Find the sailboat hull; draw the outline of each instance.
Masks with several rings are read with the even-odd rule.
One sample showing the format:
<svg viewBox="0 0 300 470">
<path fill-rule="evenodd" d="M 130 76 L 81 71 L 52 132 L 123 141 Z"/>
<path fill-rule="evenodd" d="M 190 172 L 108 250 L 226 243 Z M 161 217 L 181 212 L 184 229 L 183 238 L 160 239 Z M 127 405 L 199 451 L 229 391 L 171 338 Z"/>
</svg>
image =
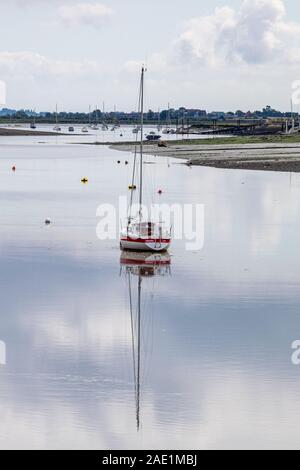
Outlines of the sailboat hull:
<svg viewBox="0 0 300 470">
<path fill-rule="evenodd" d="M 129 237 L 122 237 L 120 241 L 121 248 L 124 250 L 140 251 L 159 252 L 163 252 L 168 250 L 171 244 L 171 239 L 136 239 Z"/>
</svg>

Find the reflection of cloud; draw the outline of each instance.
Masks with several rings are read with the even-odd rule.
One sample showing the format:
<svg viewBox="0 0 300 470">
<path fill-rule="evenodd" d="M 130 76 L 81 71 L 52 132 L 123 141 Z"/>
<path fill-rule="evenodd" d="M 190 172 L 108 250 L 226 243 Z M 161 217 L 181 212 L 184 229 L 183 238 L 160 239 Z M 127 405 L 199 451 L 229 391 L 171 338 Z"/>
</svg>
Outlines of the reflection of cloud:
<svg viewBox="0 0 300 470">
<path fill-rule="evenodd" d="M 6 365 L 6 345 L 4 341 L 0 340 L 0 365 Z"/>
<path fill-rule="evenodd" d="M 290 368 L 291 343 L 299 334 L 299 270 L 297 237 L 299 224 L 299 185 L 290 190 L 287 175 L 194 168 L 190 170 L 181 165 L 168 165 L 161 159 L 155 167 L 160 186 L 167 185 L 165 197 L 172 201 L 205 203 L 207 210 L 207 234 L 205 248 L 200 254 L 186 253 L 179 243 L 172 248 L 172 277 L 147 279 L 143 283 L 143 323 L 143 347 L 141 402 L 141 432 L 137 435 L 136 431 L 128 289 L 125 279 L 119 276 L 119 249 L 115 244 L 102 245 L 95 242 L 95 208 L 100 198 L 109 202 L 124 184 L 124 175 L 116 176 L 116 159 L 97 148 L 65 147 L 57 145 L 54 150 L 33 146 L 23 150 L 18 165 L 22 170 L 12 178 L 6 169 L 21 149 L 6 147 L 0 174 L 2 203 L 0 288 L 1 296 L 0 330 L 10 349 L 9 365 L 0 371 L 1 399 L 0 447 L 71 448 L 200 448 L 264 446 L 298 446 L 299 424 L 299 368 Z M 253 237 L 261 228 L 265 237 L 273 231 L 270 221 L 280 228 L 279 245 L 271 247 L 274 263 L 270 268 L 270 256 L 253 248 Z M 81 191 L 78 175 L 85 174 L 89 163 L 89 173 L 99 175 L 96 183 Z M 49 230 L 39 225 L 49 211 L 55 222 Z M 283 237 L 287 222 L 296 239 Z M 152 291 L 155 298 L 147 311 Z M 282 258 L 282 247 L 288 252 Z M 62 158 L 69 151 L 70 158 Z"/>
<path fill-rule="evenodd" d="M 141 413 L 142 423 L 140 433 L 136 433 L 135 420 L 134 390 L 123 383 L 110 383 L 109 387 L 100 382 L 84 382 L 83 377 L 70 375 L 63 378 L 40 375 L 38 381 L 32 382 L 31 376 L 19 378 L 19 385 L 24 395 L 16 397 L 14 393 L 5 395 L 1 402 L 2 410 L 0 447 L 7 449 L 23 448 L 36 449 L 140 449 L 192 449 L 277 449 L 280 442 L 280 448 L 298 448 L 300 402 L 297 398 L 297 383 L 287 385 L 280 380 L 272 380 L 259 374 L 243 373 L 228 369 L 210 368 L 210 374 L 199 365 L 198 370 L 194 369 L 191 375 L 187 374 L 186 368 L 168 371 L 165 380 L 172 374 L 172 391 L 154 393 L 146 390 L 142 391 Z M 35 389 L 37 399 L 31 402 L 27 400 Z M 183 392 L 180 397 L 171 393 L 179 389 Z M 281 437 L 288 436 L 288 440 Z"/>
<path fill-rule="evenodd" d="M 78 350 L 82 349 L 86 352 L 90 349 L 92 353 L 95 348 L 100 348 L 108 352 L 113 352 L 114 348 L 118 348 L 121 345 L 131 349 L 130 335 L 129 337 L 130 327 L 129 322 L 121 322 L 116 312 L 111 306 L 108 299 L 101 298 L 101 307 L 99 307 L 97 313 L 93 312 L 96 308 L 95 304 L 93 311 L 85 310 L 85 314 L 84 329 L 79 328 L 73 317 L 66 318 L 63 312 L 52 314 L 47 309 L 47 313 L 39 323 L 39 331 L 36 338 L 40 338 L 41 346 L 45 341 L 55 347 L 72 347 Z M 127 308 L 123 315 L 126 319 Z M 121 313 L 119 308 L 117 313 Z"/>
<path fill-rule="evenodd" d="M 260 200 L 260 215 L 263 225 L 255 224 L 252 229 L 251 234 L 251 245 L 253 250 L 253 254 L 266 253 L 273 253 L 279 247 L 286 228 L 296 219 L 299 212 L 299 200 L 296 194 L 286 190 L 289 186 L 286 178 L 287 185 L 283 185 L 279 182 L 277 186 L 271 183 L 266 182 L 262 188 Z"/>
</svg>

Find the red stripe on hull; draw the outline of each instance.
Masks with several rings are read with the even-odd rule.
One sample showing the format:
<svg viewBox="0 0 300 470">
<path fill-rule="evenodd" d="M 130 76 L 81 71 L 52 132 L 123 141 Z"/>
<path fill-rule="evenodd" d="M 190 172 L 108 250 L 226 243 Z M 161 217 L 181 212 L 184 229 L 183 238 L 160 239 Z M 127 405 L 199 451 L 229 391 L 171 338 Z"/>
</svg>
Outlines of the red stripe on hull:
<svg viewBox="0 0 300 470">
<path fill-rule="evenodd" d="M 124 259 L 125 260 L 121 260 L 121 264 L 136 265 L 146 265 L 150 267 L 153 266 L 168 265 L 172 264 L 170 260 L 164 261 L 159 261 L 159 260 L 155 262 L 143 261 L 136 260 Z"/>
<path fill-rule="evenodd" d="M 150 243 L 170 243 L 171 241 L 171 239 L 133 239 L 129 237 L 128 237 L 121 238 L 121 241 L 123 241 L 137 243 L 143 243 L 141 244 Z"/>
</svg>

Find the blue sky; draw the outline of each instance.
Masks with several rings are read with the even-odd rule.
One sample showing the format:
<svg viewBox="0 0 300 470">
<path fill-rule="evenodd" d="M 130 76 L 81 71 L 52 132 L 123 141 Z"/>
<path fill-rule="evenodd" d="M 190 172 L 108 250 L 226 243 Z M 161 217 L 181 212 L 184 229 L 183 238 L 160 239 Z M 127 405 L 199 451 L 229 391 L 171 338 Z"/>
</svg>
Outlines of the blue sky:
<svg viewBox="0 0 300 470">
<path fill-rule="evenodd" d="M 173 106 L 199 107 L 211 110 L 259 109 L 267 103 L 284 110 L 289 107 L 292 82 L 300 79 L 300 5 L 296 0 L 227 0 L 206 2 L 197 0 L 153 0 L 149 3 L 136 0 L 50 0 L 13 0 L 8 1 L 0 0 L 1 10 L 0 49 L 0 78 L 7 82 L 7 105 L 11 107 L 31 107 L 39 110 L 54 109 L 56 101 L 60 109 L 71 110 L 87 110 L 89 104 L 100 105 L 105 100 L 107 109 L 113 109 L 115 104 L 119 109 L 131 110 L 136 108 L 138 75 L 141 63 L 146 62 L 149 68 L 147 78 L 147 106 L 154 109 L 166 107 L 168 102 Z"/>
</svg>

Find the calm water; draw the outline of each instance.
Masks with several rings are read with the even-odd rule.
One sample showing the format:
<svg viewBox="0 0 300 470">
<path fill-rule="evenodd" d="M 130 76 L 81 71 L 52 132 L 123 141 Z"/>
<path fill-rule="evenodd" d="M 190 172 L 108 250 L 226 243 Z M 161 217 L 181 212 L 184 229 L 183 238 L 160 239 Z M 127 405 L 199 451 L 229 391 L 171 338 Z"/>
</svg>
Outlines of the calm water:
<svg viewBox="0 0 300 470">
<path fill-rule="evenodd" d="M 0 448 L 86 448 L 90 449 L 153 448 L 299 448 L 300 417 L 300 368 L 291 364 L 291 343 L 300 337 L 300 265 L 299 242 L 300 220 L 300 175 L 189 168 L 169 160 L 157 159 L 151 169 L 155 187 L 164 189 L 163 202 L 205 203 L 205 247 L 199 252 L 187 252 L 183 242 L 175 241 L 170 252 L 171 263 L 146 276 L 133 265 L 121 264 L 118 243 L 112 241 L 100 242 L 96 236 L 96 208 L 102 202 L 117 203 L 120 194 L 126 194 L 131 171 L 123 162 L 131 156 L 99 147 L 57 144 L 55 138 L 39 145 L 36 140 L 2 139 L 0 143 L 0 183 L 1 205 L 0 243 L 1 254 L 0 275 L 1 308 L 0 319 L 0 339 L 6 343 L 6 365 L 0 366 Z M 132 320 L 135 334 L 139 285 L 141 294 L 140 325 L 140 390 L 137 389 L 137 340 L 132 341 Z M 89 178 L 89 185 L 79 183 L 83 175 Z M 43 222 L 49 217 L 53 223 L 46 227 Z M 130 309 L 130 293 L 133 307 L 133 318 Z"/>
<path fill-rule="evenodd" d="M 71 124 L 74 128 L 74 132 L 68 132 L 69 124 L 60 125 L 62 135 L 55 138 L 52 138 L 40 136 L 32 136 L 31 142 L 42 143 L 55 143 L 57 144 L 62 142 L 75 143 L 79 143 L 86 142 L 91 143 L 96 141 L 101 143 L 114 142 L 121 142 L 136 141 L 137 135 L 132 132 L 133 127 L 129 125 L 123 125 L 112 132 L 112 125 L 105 131 L 102 130 L 102 125 L 100 124 L 98 130 L 94 130 L 88 127 L 88 133 L 82 133 L 82 129 L 85 125 L 77 125 Z M 152 131 L 162 136 L 164 141 L 176 140 L 178 139 L 185 138 L 193 139 L 206 138 L 208 137 L 194 134 L 184 135 L 170 134 L 166 135 L 162 133 L 163 127 L 159 132 L 156 127 L 145 125 L 145 136 Z M 11 129 L 31 131 L 29 124 L 18 125 L 2 125 L 3 128 Z M 37 124 L 35 131 L 52 132 L 54 125 L 44 124 Z M 25 143 L 28 141 L 28 137 L 23 138 L 19 136 L 17 143 Z M 9 139 L 5 138 L 7 142 L 15 142 L 14 138 Z M 213 138 L 223 137 L 225 136 L 214 136 Z"/>
</svg>

